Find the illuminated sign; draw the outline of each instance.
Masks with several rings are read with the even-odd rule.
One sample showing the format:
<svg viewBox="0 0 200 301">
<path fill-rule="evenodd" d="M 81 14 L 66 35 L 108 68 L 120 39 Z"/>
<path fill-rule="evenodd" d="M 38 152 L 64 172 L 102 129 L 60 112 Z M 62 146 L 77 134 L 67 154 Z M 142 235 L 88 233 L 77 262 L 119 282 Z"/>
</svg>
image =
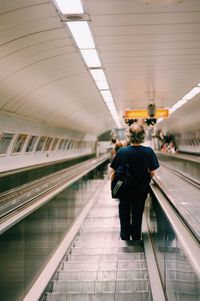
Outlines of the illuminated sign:
<svg viewBox="0 0 200 301">
<path fill-rule="evenodd" d="M 132 119 L 145 118 L 149 118 L 149 115 L 147 110 L 145 109 L 137 109 L 133 110 L 126 110 L 124 116 L 125 119 Z M 169 110 L 167 109 L 156 109 L 156 112 L 154 117 L 152 118 L 164 118 L 169 116 Z"/>
</svg>

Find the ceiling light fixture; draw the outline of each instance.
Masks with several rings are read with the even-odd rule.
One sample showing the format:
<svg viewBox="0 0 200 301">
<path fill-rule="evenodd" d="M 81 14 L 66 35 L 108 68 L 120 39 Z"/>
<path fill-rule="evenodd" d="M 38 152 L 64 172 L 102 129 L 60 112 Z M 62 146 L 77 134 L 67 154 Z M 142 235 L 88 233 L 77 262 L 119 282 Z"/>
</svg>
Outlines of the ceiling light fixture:
<svg viewBox="0 0 200 301">
<path fill-rule="evenodd" d="M 55 0 L 60 11 L 63 15 L 70 14 L 82 14 L 84 13 L 81 1 L 79 0 Z"/>
<path fill-rule="evenodd" d="M 106 103 L 107 106 L 110 111 L 115 112 L 116 111 L 116 107 L 115 107 L 114 103 Z"/>
<path fill-rule="evenodd" d="M 186 103 L 199 93 L 200 93 L 200 83 L 189 92 L 180 100 L 173 105 L 169 110 L 170 114 L 171 114 Z"/>
<path fill-rule="evenodd" d="M 85 61 L 85 62 L 89 68 L 92 68 L 97 67 L 95 68 L 101 67 L 101 63 L 97 52 L 96 49 L 83 49 L 85 50 L 80 50 L 81 53 Z"/>
<path fill-rule="evenodd" d="M 92 76 L 95 81 L 106 81 L 106 79 L 104 71 L 101 69 L 91 69 L 90 72 Z"/>
<path fill-rule="evenodd" d="M 113 103 L 113 98 L 111 93 L 110 90 L 100 90 L 100 94 L 101 93 L 103 97 L 105 102 L 108 103 Z"/>
<path fill-rule="evenodd" d="M 164 118 L 161 118 L 157 119 L 157 124 L 163 120 L 164 120 Z"/>
<path fill-rule="evenodd" d="M 195 96 L 200 92 L 200 87 L 196 87 L 194 88 L 187 94 L 183 97 L 184 101 L 185 99 L 188 100 L 189 100 Z"/>
<path fill-rule="evenodd" d="M 95 82 L 99 90 L 109 90 L 109 88 L 108 84 L 106 80 L 103 80 L 99 81 L 101 80 L 96 80 Z"/>
<path fill-rule="evenodd" d="M 88 68 L 92 68 L 89 70 L 95 82 L 97 87 L 100 92 L 118 128 L 121 128 L 121 125 L 118 113 L 114 104 L 113 98 L 104 72 L 101 68 L 101 62 L 97 51 L 95 45 L 91 31 L 89 25 L 87 21 L 77 21 L 73 20 L 75 21 L 71 21 L 65 22 L 71 32 L 72 35 Z M 80 0 L 55 0 L 62 14 L 66 15 L 67 14 L 85 14 Z M 113 103 L 113 107 L 107 105 Z"/>
<path fill-rule="evenodd" d="M 94 49 L 95 47 L 94 41 L 89 27 L 88 22 L 84 21 L 69 21 L 71 22 L 67 22 L 67 24 L 72 34 L 77 45 L 80 49 Z"/>
</svg>

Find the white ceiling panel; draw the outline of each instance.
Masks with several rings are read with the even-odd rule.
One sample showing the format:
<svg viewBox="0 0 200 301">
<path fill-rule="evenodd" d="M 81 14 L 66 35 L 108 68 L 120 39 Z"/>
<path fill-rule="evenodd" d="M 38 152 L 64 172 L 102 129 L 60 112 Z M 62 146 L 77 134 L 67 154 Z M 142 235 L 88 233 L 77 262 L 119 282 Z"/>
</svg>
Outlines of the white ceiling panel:
<svg viewBox="0 0 200 301">
<path fill-rule="evenodd" d="M 46 122 L 52 126 L 57 126 L 68 129 L 68 128 L 87 133 L 98 134 L 114 126 L 114 122 L 111 117 L 77 49 L 68 31 L 60 19 L 55 7 L 51 1 L 17 1 L 11 0 L 8 6 L 0 1 L 0 10 L 1 14 L 0 25 L 0 92 L 0 107 L 2 111 L 11 113 L 28 118 Z M 106 118 L 110 122 L 101 122 Z"/>
<path fill-rule="evenodd" d="M 146 108 L 153 95 L 157 107 L 171 107 L 190 90 L 199 83 L 200 47 L 200 1 L 167 1 L 149 1 L 148 6 L 145 1 L 139 0 L 131 1 L 127 0 L 123 1 L 112 1 L 85 0 L 85 6 L 91 17 L 91 26 L 95 37 L 95 41 L 101 57 L 110 86 L 120 114 L 123 115 L 124 110 L 128 108 Z"/>
</svg>

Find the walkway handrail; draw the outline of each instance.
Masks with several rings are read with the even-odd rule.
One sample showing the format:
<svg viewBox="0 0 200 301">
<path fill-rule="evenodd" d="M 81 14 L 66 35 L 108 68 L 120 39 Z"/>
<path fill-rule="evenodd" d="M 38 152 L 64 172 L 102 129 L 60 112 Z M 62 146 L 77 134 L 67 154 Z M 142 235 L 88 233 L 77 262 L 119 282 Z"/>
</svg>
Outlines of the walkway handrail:
<svg viewBox="0 0 200 301">
<path fill-rule="evenodd" d="M 155 177 L 154 182 L 151 186 L 152 191 L 166 215 L 175 232 L 180 243 L 184 251 L 194 270 L 200 278 L 200 242 L 199 238 L 194 231 L 193 227 L 189 226 L 189 224 L 181 214 L 176 206 L 177 202 L 170 194 L 164 186 L 160 180 Z"/>
<path fill-rule="evenodd" d="M 183 220 L 183 221 L 187 226 L 190 230 L 192 234 L 198 242 L 200 245 L 200 224 L 198 220 L 196 220 L 194 216 L 188 211 L 186 207 L 183 206 L 180 202 L 176 200 L 161 180 L 156 176 L 153 179 L 153 181 L 155 185 L 151 185 L 152 190 L 154 186 L 157 185 L 162 192 L 164 194 L 168 201 L 179 216 L 179 218 Z"/>
<path fill-rule="evenodd" d="M 62 175 L 62 180 L 58 181 L 54 184 L 49 184 L 43 191 L 37 192 L 31 196 L 27 193 L 27 197 L 19 206 L 14 204 L 13 210 L 10 210 L 7 215 L 4 216 L 0 221 L 0 235 L 18 222 L 36 210 L 54 197 L 68 187 L 92 170 L 110 158 L 108 153 L 97 158 L 94 158 L 75 165 L 66 169 L 61 171 Z M 54 174 L 55 180 L 58 176 L 58 172 Z M 66 176 L 65 175 L 63 179 L 63 174 L 66 170 Z M 38 186 L 41 185 L 38 181 Z M 22 188 L 24 190 L 24 184 Z M 50 178 L 47 176 L 48 180 Z M 72 171 L 73 168 L 73 173 Z"/>
</svg>

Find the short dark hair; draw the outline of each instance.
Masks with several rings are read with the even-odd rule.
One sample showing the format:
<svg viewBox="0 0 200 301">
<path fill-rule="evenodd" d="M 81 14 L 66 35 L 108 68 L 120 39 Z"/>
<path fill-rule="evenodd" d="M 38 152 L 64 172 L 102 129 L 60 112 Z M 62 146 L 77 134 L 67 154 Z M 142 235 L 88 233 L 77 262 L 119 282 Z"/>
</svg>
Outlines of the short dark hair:
<svg viewBox="0 0 200 301">
<path fill-rule="evenodd" d="M 128 136 L 131 143 L 135 144 L 139 144 L 144 142 L 145 136 L 145 131 L 142 125 L 137 124 L 133 124 L 133 125 L 129 127 L 129 132 Z"/>
</svg>

